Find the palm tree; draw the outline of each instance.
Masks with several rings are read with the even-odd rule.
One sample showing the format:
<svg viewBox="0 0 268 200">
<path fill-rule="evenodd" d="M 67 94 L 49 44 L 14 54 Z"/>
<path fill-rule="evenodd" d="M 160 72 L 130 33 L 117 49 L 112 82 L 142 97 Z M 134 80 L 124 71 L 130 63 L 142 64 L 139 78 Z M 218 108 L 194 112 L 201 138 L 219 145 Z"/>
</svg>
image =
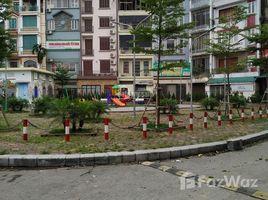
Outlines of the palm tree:
<svg viewBox="0 0 268 200">
<path fill-rule="evenodd" d="M 42 47 L 42 44 L 35 44 L 32 49 L 32 54 L 36 54 L 37 55 L 37 59 L 40 66 L 41 65 L 44 57 L 46 56 L 47 50 L 46 48 Z"/>
<path fill-rule="evenodd" d="M 60 83 L 61 87 L 61 92 L 62 94 L 59 95 L 63 95 L 63 93 L 64 86 L 72 76 L 73 75 L 69 74 L 69 71 L 63 67 L 59 66 L 58 65 L 54 74 L 54 79 Z"/>
</svg>

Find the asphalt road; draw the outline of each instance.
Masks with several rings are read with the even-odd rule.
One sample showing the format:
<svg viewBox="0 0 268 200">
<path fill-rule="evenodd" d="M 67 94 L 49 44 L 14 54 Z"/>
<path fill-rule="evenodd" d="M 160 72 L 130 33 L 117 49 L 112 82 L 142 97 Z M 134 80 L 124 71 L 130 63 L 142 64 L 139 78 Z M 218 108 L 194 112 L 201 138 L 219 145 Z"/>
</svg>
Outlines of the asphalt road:
<svg viewBox="0 0 268 200">
<path fill-rule="evenodd" d="M 207 199 L 212 200 L 251 200 L 251 197 L 238 193 L 219 188 L 205 186 L 182 190 L 180 180 L 177 176 L 146 166 L 134 164 L 129 165 L 118 165 L 77 168 L 67 168 L 34 170 L 4 169 L 0 169 L 0 200 L 53 200 L 109 200 L 144 200 L 172 200 L 176 199 L 183 200 L 203 200 Z M 202 155 L 194 157 L 161 162 L 161 164 L 176 167 L 180 169 L 190 171 L 199 175 L 207 175 L 219 178 L 234 176 L 246 179 L 257 179 L 258 189 L 268 193 L 268 141 L 267 141 L 238 152 L 231 152 L 214 155 Z"/>
</svg>

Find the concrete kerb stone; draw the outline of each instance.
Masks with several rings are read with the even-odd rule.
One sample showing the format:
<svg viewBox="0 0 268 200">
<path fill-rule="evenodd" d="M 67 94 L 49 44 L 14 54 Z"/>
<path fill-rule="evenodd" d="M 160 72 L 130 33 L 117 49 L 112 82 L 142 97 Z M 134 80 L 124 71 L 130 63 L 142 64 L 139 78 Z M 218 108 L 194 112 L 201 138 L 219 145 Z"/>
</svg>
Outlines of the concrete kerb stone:
<svg viewBox="0 0 268 200">
<path fill-rule="evenodd" d="M 231 139 L 227 140 L 227 148 L 229 151 L 233 151 L 242 150 L 243 148 L 243 144 L 242 140 L 238 138 L 233 138 L 235 139 Z"/>
<path fill-rule="evenodd" d="M 173 147 L 169 148 L 170 150 L 170 158 L 173 159 L 181 157 L 181 148 L 179 147 Z"/>
<path fill-rule="evenodd" d="M 6 167 L 10 166 L 8 165 L 9 161 L 9 156 L 11 155 L 0 155 L 0 167 Z"/>
<path fill-rule="evenodd" d="M 95 165 L 105 165 L 109 164 L 109 162 L 108 153 L 95 153 L 94 157 L 94 161 Z"/>
<path fill-rule="evenodd" d="M 136 154 L 133 150 L 133 152 L 124 151 L 120 152 L 122 153 L 122 163 L 129 163 L 137 161 L 136 160 Z"/>
<path fill-rule="evenodd" d="M 37 167 L 37 156 L 35 155 L 10 155 L 8 159 L 8 166 L 11 167 Z"/>
<path fill-rule="evenodd" d="M 72 166 L 76 166 L 80 165 L 80 158 L 81 154 L 68 154 L 70 155 L 66 155 L 65 160 L 65 166 L 69 167 Z"/>
<path fill-rule="evenodd" d="M 95 164 L 95 154 L 80 154 L 80 158 L 79 165 L 82 166 L 94 166 Z"/>
<path fill-rule="evenodd" d="M 148 160 L 148 156 L 150 152 L 149 150 L 136 150 L 138 151 L 134 151 L 136 156 L 136 162 L 148 161 L 146 160 Z"/>
<path fill-rule="evenodd" d="M 53 155 L 53 154 L 51 155 L 38 155 L 37 158 L 37 167 L 61 167 L 65 166 L 65 163 L 66 155 L 62 154 L 57 154 Z"/>
<path fill-rule="evenodd" d="M 107 155 L 108 153 L 108 158 L 109 164 L 118 164 L 122 163 L 122 156 L 123 156 L 121 152 L 108 152 Z"/>
</svg>

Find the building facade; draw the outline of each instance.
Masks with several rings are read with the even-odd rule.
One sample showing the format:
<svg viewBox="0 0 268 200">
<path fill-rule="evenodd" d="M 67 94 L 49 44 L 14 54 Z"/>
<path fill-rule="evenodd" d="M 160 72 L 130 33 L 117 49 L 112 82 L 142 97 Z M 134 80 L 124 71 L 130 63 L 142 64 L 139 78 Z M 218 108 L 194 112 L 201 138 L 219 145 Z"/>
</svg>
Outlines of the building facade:
<svg viewBox="0 0 268 200">
<path fill-rule="evenodd" d="M 80 5 L 79 0 L 64 0 L 60 1 L 56 0 L 47 0 L 46 3 L 46 32 L 45 30 L 46 36 L 47 60 L 47 68 L 54 73 L 57 67 L 62 67 L 68 70 L 71 75 L 72 75 L 70 79 L 64 87 L 67 91 L 73 93 L 73 95 L 77 95 L 77 78 L 80 71 L 81 70 L 80 65 Z M 60 92 L 60 89 L 56 88 L 56 92 Z"/>
<path fill-rule="evenodd" d="M 13 95 L 20 98 L 27 99 L 30 103 L 35 98 L 44 95 L 53 95 L 54 83 L 52 76 L 54 74 L 46 70 L 46 59 L 44 58 L 42 63 L 38 63 L 36 54 L 32 53 L 33 45 L 40 44 L 45 48 L 45 3 L 41 0 L 35 0 L 31 1 L 27 0 L 21 0 L 19 1 L 13 0 L 13 10 L 9 19 L 4 22 L 4 26 L 9 32 L 13 38 L 14 50 L 8 59 L 5 68 L 0 68 L 0 79 L 2 83 L 1 86 L 6 81 L 8 86 L 7 95 Z"/>
<path fill-rule="evenodd" d="M 112 86 L 117 83 L 117 50 L 116 52 L 117 34 L 115 24 L 111 23 L 116 20 L 116 14 L 117 2 L 110 0 L 81 0 L 81 13 L 80 17 L 81 23 L 81 39 L 80 52 L 81 70 L 78 76 L 78 80 L 77 84 L 81 95 L 96 94 L 106 94 L 112 91 Z"/>
</svg>

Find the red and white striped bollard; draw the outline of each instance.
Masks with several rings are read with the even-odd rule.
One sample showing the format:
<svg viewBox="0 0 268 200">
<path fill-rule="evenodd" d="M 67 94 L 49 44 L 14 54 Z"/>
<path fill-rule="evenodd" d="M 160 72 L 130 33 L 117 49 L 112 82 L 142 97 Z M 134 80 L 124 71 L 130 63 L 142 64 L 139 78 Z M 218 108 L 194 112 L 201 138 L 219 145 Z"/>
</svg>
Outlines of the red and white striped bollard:
<svg viewBox="0 0 268 200">
<path fill-rule="evenodd" d="M 189 118 L 189 129 L 192 130 L 193 130 L 193 113 L 190 113 Z"/>
<path fill-rule="evenodd" d="M 169 121 L 169 125 L 168 132 L 170 136 L 173 132 L 173 115 L 169 115 L 168 117 Z"/>
<path fill-rule="evenodd" d="M 221 111 L 218 111 L 218 126 L 221 126 L 222 125 L 221 116 Z"/>
<path fill-rule="evenodd" d="M 259 107 L 259 118 L 262 119 L 262 107 Z"/>
<path fill-rule="evenodd" d="M 65 142 L 69 142 L 70 140 L 70 119 L 66 118 L 68 119 L 65 119 Z"/>
<path fill-rule="evenodd" d="M 208 128 L 207 120 L 208 114 L 207 112 L 204 112 L 204 128 Z"/>
<path fill-rule="evenodd" d="M 233 113 L 231 109 L 229 112 L 229 124 L 232 125 L 233 123 Z"/>
<path fill-rule="evenodd" d="M 143 117 L 143 139 L 146 139 L 147 137 L 147 126 L 148 118 L 147 117 Z"/>
<path fill-rule="evenodd" d="M 254 120 L 254 108 L 252 108 L 251 111 L 251 119 Z"/>
<path fill-rule="evenodd" d="M 104 118 L 104 138 L 107 142 L 109 139 L 109 118 Z"/>
<path fill-rule="evenodd" d="M 244 108 L 242 108 L 241 114 L 241 118 L 244 123 L 245 117 Z"/>
<path fill-rule="evenodd" d="M 27 119 L 23 119 L 22 121 L 23 125 L 23 137 L 22 137 L 24 141 L 28 141 L 28 127 L 29 123 Z"/>
</svg>

